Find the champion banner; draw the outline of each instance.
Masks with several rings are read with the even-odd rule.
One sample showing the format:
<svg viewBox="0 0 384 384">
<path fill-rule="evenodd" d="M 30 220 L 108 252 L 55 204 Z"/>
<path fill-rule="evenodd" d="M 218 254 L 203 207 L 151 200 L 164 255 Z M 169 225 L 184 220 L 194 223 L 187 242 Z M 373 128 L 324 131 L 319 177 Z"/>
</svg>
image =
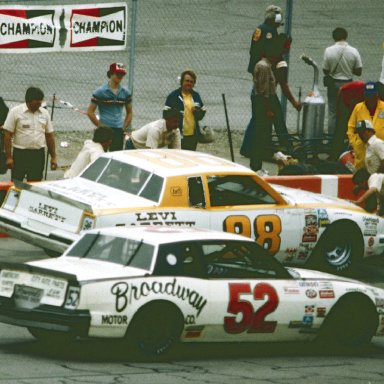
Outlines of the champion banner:
<svg viewBox="0 0 384 384">
<path fill-rule="evenodd" d="M 61 51 L 89 51 L 112 50 L 124 50 L 127 42 L 128 12 L 127 3 L 117 3 L 82 5 L 44 6 L 26 6 L 22 5 L 0 6 L 0 53 L 54 52 Z"/>
</svg>

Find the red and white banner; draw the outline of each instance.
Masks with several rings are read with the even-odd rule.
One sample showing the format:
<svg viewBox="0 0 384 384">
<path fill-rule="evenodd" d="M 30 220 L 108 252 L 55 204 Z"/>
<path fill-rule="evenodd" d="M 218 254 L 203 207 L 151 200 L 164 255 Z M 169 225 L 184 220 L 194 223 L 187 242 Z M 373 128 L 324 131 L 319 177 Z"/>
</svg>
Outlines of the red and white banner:
<svg viewBox="0 0 384 384">
<path fill-rule="evenodd" d="M 0 53 L 21 53 L 42 52 L 77 51 L 124 50 L 127 42 L 128 14 L 127 3 L 118 3 L 52 6 L 34 6 L 18 5 L 0 6 Z"/>
<path fill-rule="evenodd" d="M 354 195 L 352 192 L 354 185 L 352 181 L 352 175 L 346 174 L 344 175 L 308 175 L 300 176 L 302 175 L 286 176 L 267 176 L 263 178 L 270 183 L 282 185 L 289 187 L 305 190 L 312 192 L 324 194 L 349 200 L 357 200 L 358 196 Z"/>
</svg>

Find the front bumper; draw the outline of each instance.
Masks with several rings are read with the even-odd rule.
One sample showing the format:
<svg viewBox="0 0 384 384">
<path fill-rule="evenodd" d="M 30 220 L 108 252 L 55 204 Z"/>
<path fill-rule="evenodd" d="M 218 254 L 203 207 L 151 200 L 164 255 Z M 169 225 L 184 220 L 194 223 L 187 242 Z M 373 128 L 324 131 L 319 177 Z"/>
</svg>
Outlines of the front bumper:
<svg viewBox="0 0 384 384">
<path fill-rule="evenodd" d="M 60 253 L 62 253 L 80 236 L 76 234 L 71 234 L 71 237 L 66 236 L 62 236 L 59 234 L 54 234 L 44 235 L 30 230 L 21 226 L 21 224 L 16 221 L 11 220 L 4 217 L 0 217 L 0 231 L 4 232 L 17 239 L 24 241 L 41 248 L 51 250 Z"/>
<path fill-rule="evenodd" d="M 90 314 L 88 310 L 69 310 L 46 305 L 42 305 L 32 309 L 19 308 L 15 306 L 13 301 L 14 300 L 2 297 L 0 300 L 0 322 L 24 327 L 63 332 L 76 336 L 84 337 L 88 336 L 91 319 Z"/>
</svg>

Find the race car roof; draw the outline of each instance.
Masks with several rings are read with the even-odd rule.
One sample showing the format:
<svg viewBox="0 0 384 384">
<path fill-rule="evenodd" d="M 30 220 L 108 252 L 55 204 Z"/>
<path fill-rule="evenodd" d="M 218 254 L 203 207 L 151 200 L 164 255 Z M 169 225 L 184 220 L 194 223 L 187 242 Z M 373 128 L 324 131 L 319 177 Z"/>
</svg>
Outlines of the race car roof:
<svg viewBox="0 0 384 384">
<path fill-rule="evenodd" d="M 103 154 L 103 157 L 111 158 L 131 164 L 164 177 L 169 176 L 175 176 L 200 173 L 247 173 L 251 175 L 255 174 L 253 171 L 246 167 L 228 160 L 217 157 L 207 153 L 183 150 L 167 149 L 144 149 L 142 150 L 130 150 L 110 152 Z"/>
</svg>

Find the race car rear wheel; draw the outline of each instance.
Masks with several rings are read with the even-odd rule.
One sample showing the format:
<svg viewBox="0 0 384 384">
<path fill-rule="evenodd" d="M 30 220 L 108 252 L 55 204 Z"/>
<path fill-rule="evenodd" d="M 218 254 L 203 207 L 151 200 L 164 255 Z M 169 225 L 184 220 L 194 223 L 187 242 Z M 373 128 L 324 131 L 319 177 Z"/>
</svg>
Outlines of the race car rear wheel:
<svg viewBox="0 0 384 384">
<path fill-rule="evenodd" d="M 376 332 L 379 320 L 377 312 L 375 307 L 370 299 L 361 293 L 353 293 L 343 297 L 339 300 L 331 310 L 321 327 L 317 340 L 321 344 L 325 346 L 336 345 L 351 347 L 358 347 L 369 343 Z"/>
<path fill-rule="evenodd" d="M 131 356 L 142 358 L 156 359 L 168 354 L 178 342 L 184 325 L 184 319 L 179 309 L 174 304 L 164 301 L 156 301 L 148 304 L 141 308 L 134 317 L 129 327 L 127 334 L 128 344 L 129 342 Z"/>
<path fill-rule="evenodd" d="M 344 220 L 334 223 L 328 227 L 320 239 L 310 260 L 309 267 L 313 267 L 327 272 L 339 274 L 345 274 L 349 273 L 356 268 L 357 263 L 361 260 L 364 250 L 364 241 L 360 230 L 355 224 Z"/>
</svg>

